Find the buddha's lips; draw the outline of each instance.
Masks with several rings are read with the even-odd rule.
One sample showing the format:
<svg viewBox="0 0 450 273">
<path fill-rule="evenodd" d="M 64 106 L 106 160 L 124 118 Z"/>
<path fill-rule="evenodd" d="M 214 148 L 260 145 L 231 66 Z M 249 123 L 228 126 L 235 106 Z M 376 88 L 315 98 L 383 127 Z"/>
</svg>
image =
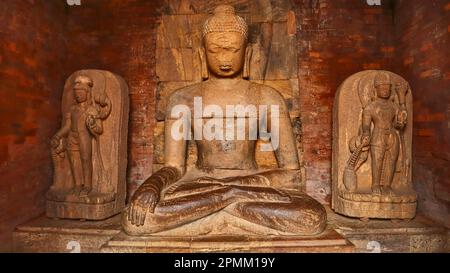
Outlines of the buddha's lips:
<svg viewBox="0 0 450 273">
<path fill-rule="evenodd" d="M 232 66 L 230 65 L 223 65 L 219 66 L 220 70 L 227 72 L 231 70 L 232 68 Z"/>
</svg>

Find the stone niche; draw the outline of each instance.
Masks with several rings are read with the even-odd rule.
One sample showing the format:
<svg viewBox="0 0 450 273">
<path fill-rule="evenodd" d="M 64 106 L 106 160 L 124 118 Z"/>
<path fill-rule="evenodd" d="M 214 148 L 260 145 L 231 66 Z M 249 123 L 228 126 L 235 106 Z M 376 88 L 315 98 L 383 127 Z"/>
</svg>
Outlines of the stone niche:
<svg viewBox="0 0 450 273">
<path fill-rule="evenodd" d="M 292 237 L 284 238 L 267 236 L 261 241 L 253 241 L 247 236 L 230 237 L 225 244 L 223 238 L 215 237 L 206 238 L 166 237 L 131 237 L 123 234 L 119 215 L 103 221 L 85 221 L 63 220 L 55 221 L 46 217 L 40 217 L 17 227 L 14 233 L 14 251 L 19 252 L 191 252 L 207 251 L 214 252 L 226 251 L 241 252 L 440 252 L 449 251 L 450 241 L 449 230 L 419 216 L 410 221 L 373 220 L 366 222 L 336 214 L 327 208 L 328 226 L 322 236 L 305 238 Z M 297 138 L 300 163 L 304 165 L 299 104 L 300 96 L 298 77 L 298 53 L 297 44 L 302 38 L 296 36 L 297 26 L 295 10 L 299 5 L 293 6 L 290 0 L 165 0 L 157 31 L 156 60 L 157 87 L 155 116 L 153 170 L 156 171 L 164 165 L 163 149 L 164 145 L 164 111 L 169 95 L 177 89 L 202 80 L 198 50 L 201 45 L 201 31 L 204 21 L 218 4 L 232 4 L 250 26 L 250 41 L 253 50 L 250 80 L 269 85 L 281 92 L 287 102 Z M 277 165 L 272 153 L 258 152 L 257 161 L 260 167 L 270 169 Z M 192 168 L 196 156 L 196 147 L 191 143 L 189 151 L 189 164 Z M 326 6 L 328 1 L 295 1 L 315 3 Z M 302 172 L 302 187 L 305 188 L 304 170 Z"/>
<path fill-rule="evenodd" d="M 250 71 L 250 80 L 259 83 L 263 83 L 276 89 L 282 94 L 287 103 L 297 139 L 297 146 L 300 163 L 302 163 L 301 128 L 299 113 L 298 58 L 297 54 L 296 19 L 293 6 L 290 1 L 267 0 L 250 1 L 246 0 L 206 1 L 168 0 L 157 31 L 156 60 L 156 72 L 158 80 L 156 98 L 156 126 L 154 130 L 154 145 L 153 172 L 158 170 L 164 165 L 164 122 L 167 100 L 174 91 L 180 88 L 202 81 L 200 59 L 198 51 L 202 45 L 202 26 L 215 7 L 220 4 L 229 4 L 234 6 L 238 15 L 244 18 L 249 25 L 249 42 L 252 48 L 252 55 Z M 277 167 L 276 160 L 273 152 L 261 152 L 258 147 L 256 157 L 258 165 L 262 168 L 272 169 Z M 189 146 L 188 169 L 195 164 L 196 154 L 196 146 L 192 141 Z M 305 179 L 301 179 L 303 190 L 305 187 Z M 302 167 L 302 177 L 304 172 Z"/>
</svg>

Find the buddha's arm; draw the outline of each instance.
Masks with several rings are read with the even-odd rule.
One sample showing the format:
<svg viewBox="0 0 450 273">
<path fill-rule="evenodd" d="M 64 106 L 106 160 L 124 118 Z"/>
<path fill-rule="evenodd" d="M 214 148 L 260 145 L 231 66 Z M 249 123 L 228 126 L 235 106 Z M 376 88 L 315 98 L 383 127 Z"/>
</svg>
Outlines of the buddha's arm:
<svg viewBox="0 0 450 273">
<path fill-rule="evenodd" d="M 279 119 L 279 142 L 278 147 L 274 147 L 277 161 L 279 168 L 283 169 L 292 170 L 299 170 L 299 165 L 298 156 L 294 134 L 292 128 L 291 121 L 286 112 Z"/>
<path fill-rule="evenodd" d="M 264 177 L 272 187 L 281 188 L 296 188 L 299 184 L 299 164 L 296 143 L 292 127 L 290 118 L 287 111 L 281 111 L 279 121 L 279 140 L 278 147 L 273 147 L 274 149 L 277 162 L 279 169 L 259 173 L 258 176 Z M 272 119 L 270 123 L 272 125 L 274 121 Z M 273 126 L 270 126 L 272 131 Z"/>
<path fill-rule="evenodd" d="M 260 173 L 256 176 L 263 178 L 271 187 L 294 187 L 299 184 L 299 176 L 298 172 L 300 168 L 299 163 L 296 142 L 288 109 L 283 98 L 277 93 L 271 92 L 267 103 L 273 105 L 278 105 L 278 111 L 273 113 L 271 108 L 268 118 L 268 127 L 271 133 L 271 141 L 273 150 L 274 150 L 278 166 L 278 169 Z"/>
<path fill-rule="evenodd" d="M 162 190 L 179 180 L 185 171 L 186 150 L 187 146 L 186 139 L 176 140 L 172 137 L 171 132 L 172 125 L 175 121 L 170 119 L 166 119 L 165 124 L 165 167 L 155 173 L 142 184 L 134 194 L 131 203 L 128 217 L 132 224 L 138 225 L 143 225 L 144 223 L 147 211 L 153 212 L 160 199 L 160 197 Z"/>
</svg>

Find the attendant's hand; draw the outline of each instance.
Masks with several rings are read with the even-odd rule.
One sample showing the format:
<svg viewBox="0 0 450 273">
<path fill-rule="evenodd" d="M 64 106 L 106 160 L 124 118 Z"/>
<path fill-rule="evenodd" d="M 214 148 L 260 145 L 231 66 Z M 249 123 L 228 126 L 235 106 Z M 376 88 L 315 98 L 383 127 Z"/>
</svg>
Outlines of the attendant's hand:
<svg viewBox="0 0 450 273">
<path fill-rule="evenodd" d="M 398 82 L 397 84 L 396 82 L 395 89 L 396 93 L 400 95 L 400 94 L 404 96 L 405 96 L 408 91 L 409 87 L 409 85 L 407 83 L 403 82 Z"/>
<path fill-rule="evenodd" d="M 370 145 L 370 136 L 368 135 L 363 135 L 361 139 L 361 145 L 364 147 L 366 147 Z"/>
<path fill-rule="evenodd" d="M 397 122 L 400 124 L 405 124 L 407 120 L 408 114 L 406 110 L 402 110 L 398 113 L 397 118 Z"/>
<path fill-rule="evenodd" d="M 86 118 L 86 125 L 89 130 L 92 134 L 97 134 L 96 129 L 97 128 L 96 119 L 94 116 L 90 115 Z"/>
<path fill-rule="evenodd" d="M 53 149 L 57 149 L 60 145 L 60 143 L 61 137 L 57 134 L 53 136 L 51 140 L 51 146 Z"/>
</svg>

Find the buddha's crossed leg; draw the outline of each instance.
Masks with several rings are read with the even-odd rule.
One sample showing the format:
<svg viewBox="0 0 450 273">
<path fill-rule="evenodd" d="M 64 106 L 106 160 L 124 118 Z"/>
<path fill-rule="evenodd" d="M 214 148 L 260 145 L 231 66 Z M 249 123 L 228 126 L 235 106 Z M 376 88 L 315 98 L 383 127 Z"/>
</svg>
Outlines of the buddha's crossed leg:
<svg viewBox="0 0 450 273">
<path fill-rule="evenodd" d="M 326 223 L 326 213 L 323 207 L 315 200 L 303 194 L 291 197 L 275 189 L 268 187 L 240 186 L 236 185 L 224 185 L 220 187 L 212 183 L 213 189 L 209 191 L 188 195 L 160 201 L 153 212 L 147 211 L 144 221 L 134 222 L 129 219 L 134 219 L 132 209 L 127 209 L 123 218 L 123 225 L 126 232 L 132 235 L 150 234 L 175 228 L 205 217 L 224 209 L 229 213 L 250 222 L 285 232 L 296 234 L 311 235 L 322 231 Z M 191 183 L 194 188 L 198 183 Z"/>
</svg>

